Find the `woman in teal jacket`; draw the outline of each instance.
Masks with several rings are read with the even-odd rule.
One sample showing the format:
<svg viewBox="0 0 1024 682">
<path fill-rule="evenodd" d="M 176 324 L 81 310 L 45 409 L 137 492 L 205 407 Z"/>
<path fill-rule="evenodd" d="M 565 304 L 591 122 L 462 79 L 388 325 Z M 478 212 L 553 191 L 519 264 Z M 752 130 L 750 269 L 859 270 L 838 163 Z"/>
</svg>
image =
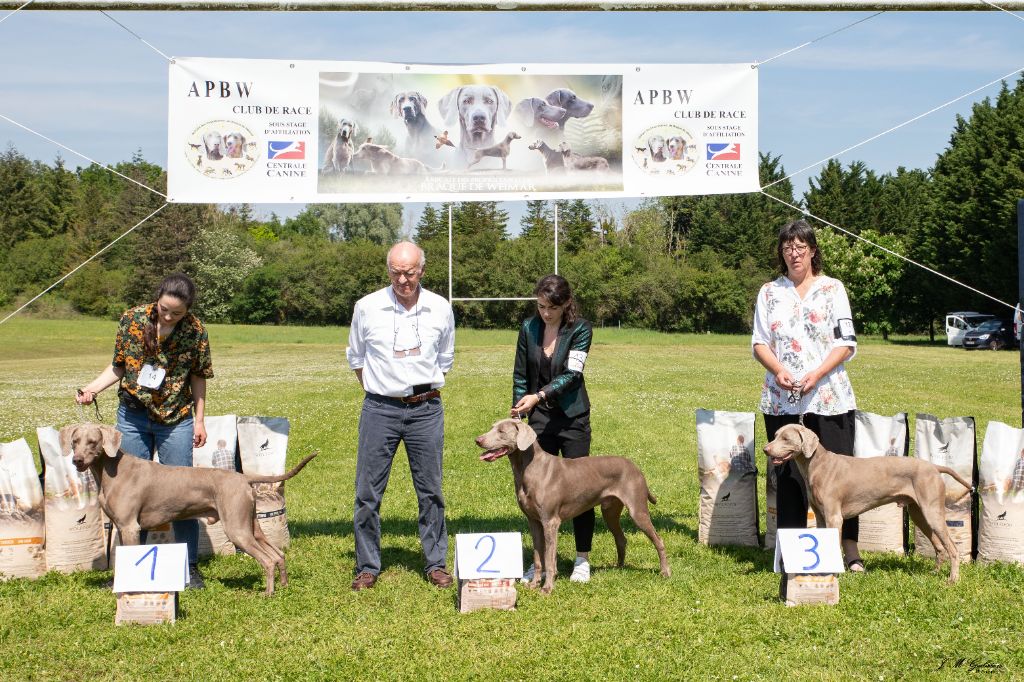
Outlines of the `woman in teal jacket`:
<svg viewBox="0 0 1024 682">
<path fill-rule="evenodd" d="M 547 275 L 539 281 L 534 292 L 537 297 L 537 313 L 521 325 L 517 344 L 513 380 L 513 404 L 511 415 L 516 418 L 529 414 L 528 422 L 537 434 L 539 444 L 546 452 L 567 458 L 588 457 L 591 443 L 590 406 L 583 373 L 592 338 L 591 324 L 580 317 L 568 281 L 557 275 Z M 588 583 L 590 576 L 589 553 L 591 549 L 595 520 L 595 510 L 591 509 L 572 519 L 577 553 L 571 581 Z M 533 579 L 533 567 L 524 575 L 524 582 Z"/>
</svg>

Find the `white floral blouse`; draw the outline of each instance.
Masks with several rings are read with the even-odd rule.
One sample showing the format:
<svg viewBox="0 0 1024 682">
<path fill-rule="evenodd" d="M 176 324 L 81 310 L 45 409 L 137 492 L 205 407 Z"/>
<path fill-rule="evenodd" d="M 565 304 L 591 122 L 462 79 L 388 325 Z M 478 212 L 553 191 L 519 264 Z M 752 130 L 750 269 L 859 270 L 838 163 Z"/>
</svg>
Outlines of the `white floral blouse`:
<svg viewBox="0 0 1024 682">
<path fill-rule="evenodd" d="M 801 300 L 792 281 L 783 276 L 762 286 L 757 299 L 753 326 L 752 345 L 762 344 L 768 347 L 797 381 L 810 371 L 818 367 L 836 346 L 849 346 L 856 352 L 856 341 L 836 337 L 840 319 L 849 320 L 852 316 L 848 297 L 842 282 L 831 277 L 819 276 L 813 283 L 805 298 Z M 789 392 L 779 387 L 773 374 L 766 372 L 759 408 L 761 412 L 772 415 L 812 413 L 822 415 L 837 415 L 856 409 L 855 396 L 843 363 L 819 380 L 813 390 L 794 403 L 789 402 Z"/>
</svg>

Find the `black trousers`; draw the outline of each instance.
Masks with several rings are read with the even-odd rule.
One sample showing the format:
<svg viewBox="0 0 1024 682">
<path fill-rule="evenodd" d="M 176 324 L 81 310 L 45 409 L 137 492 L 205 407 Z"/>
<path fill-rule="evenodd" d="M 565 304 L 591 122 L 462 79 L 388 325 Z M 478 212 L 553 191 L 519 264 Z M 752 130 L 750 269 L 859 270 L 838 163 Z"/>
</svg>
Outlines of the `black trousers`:
<svg viewBox="0 0 1024 682">
<path fill-rule="evenodd" d="M 529 418 L 529 423 L 538 436 L 538 442 L 544 451 L 554 455 L 560 454 L 567 459 L 589 456 L 591 437 L 589 412 L 574 418 L 568 418 L 559 408 L 547 409 L 538 407 L 534 409 Z M 595 510 L 591 508 L 572 519 L 576 552 L 591 552 L 596 517 Z"/>
<path fill-rule="evenodd" d="M 778 528 L 806 528 L 809 503 L 804 480 L 796 464 L 791 460 L 774 467 L 777 483 L 777 494 L 776 501 Z M 804 426 L 817 434 L 821 445 L 831 452 L 849 456 L 853 456 L 855 425 L 854 410 L 840 415 L 830 415 L 804 414 Z M 774 440 L 776 432 L 784 425 L 799 423 L 799 415 L 765 415 L 764 419 L 768 442 Z M 854 517 L 843 521 L 841 537 L 856 542 L 859 534 L 859 517 Z"/>
</svg>

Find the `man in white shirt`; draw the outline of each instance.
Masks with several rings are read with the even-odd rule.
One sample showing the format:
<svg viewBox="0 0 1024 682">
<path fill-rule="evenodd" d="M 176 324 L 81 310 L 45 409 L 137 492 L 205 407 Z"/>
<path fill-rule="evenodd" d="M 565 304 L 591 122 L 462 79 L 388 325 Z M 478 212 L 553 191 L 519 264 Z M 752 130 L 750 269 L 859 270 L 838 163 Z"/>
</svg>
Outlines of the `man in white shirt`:
<svg viewBox="0 0 1024 682">
<path fill-rule="evenodd" d="M 373 588 L 381 568 L 379 508 L 399 442 L 405 443 L 419 506 L 418 525 L 428 581 L 439 587 L 451 586 L 452 578 L 446 569 L 447 537 L 442 490 L 442 465 L 444 416 L 440 393 L 454 358 L 454 319 L 451 305 L 443 298 L 419 286 L 425 267 L 424 251 L 410 241 L 395 244 L 388 253 L 387 266 L 391 285 L 361 298 L 355 305 L 346 354 L 349 365 L 366 392 L 360 417 L 354 517 L 356 567 L 352 590 Z"/>
</svg>

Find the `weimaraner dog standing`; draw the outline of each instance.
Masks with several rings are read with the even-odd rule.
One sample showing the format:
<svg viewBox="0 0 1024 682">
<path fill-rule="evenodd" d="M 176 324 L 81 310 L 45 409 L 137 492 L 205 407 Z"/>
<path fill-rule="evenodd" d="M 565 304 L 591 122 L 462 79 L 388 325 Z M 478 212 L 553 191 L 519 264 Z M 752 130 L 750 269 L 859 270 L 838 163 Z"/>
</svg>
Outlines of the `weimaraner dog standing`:
<svg viewBox="0 0 1024 682">
<path fill-rule="evenodd" d="M 529 425 L 514 419 L 504 419 L 495 423 L 491 430 L 476 438 L 477 445 L 485 449 L 480 460 L 491 462 L 507 454 L 512 466 L 516 495 L 520 508 L 528 518 L 534 549 L 534 577 L 529 587 L 539 587 L 542 571 L 546 576 L 542 591 L 545 595 L 552 591 L 556 573 L 557 537 L 560 523 L 600 504 L 605 523 L 615 538 L 618 566 L 624 566 L 626 542 L 619 520 L 623 507 L 627 508 L 637 527 L 649 537 L 658 552 L 662 576 L 669 577 L 671 573 L 663 542 L 656 532 L 651 521 L 648 502 L 656 503 L 639 468 L 627 458 L 606 456 L 565 459 L 546 453 L 537 442 L 537 435 Z"/>
<path fill-rule="evenodd" d="M 959 554 L 946 526 L 945 509 L 947 490 L 941 474 L 948 474 L 967 490 L 956 496 L 957 501 L 972 491 L 973 487 L 952 469 L 915 458 L 903 457 L 882 457 L 860 458 L 837 455 L 822 447 L 816 434 L 801 425 L 788 424 L 777 431 L 775 440 L 765 446 L 764 451 L 776 465 L 791 459 L 796 463 L 807 485 L 810 503 L 821 526 L 840 529 L 844 519 L 850 518 L 882 505 L 894 502 L 906 505 L 915 524 L 935 547 L 937 571 L 941 568 L 944 553 L 949 556 L 951 566 L 949 584 L 957 582 L 959 575 Z"/>
<path fill-rule="evenodd" d="M 259 562 L 265 571 L 267 597 L 274 593 L 274 568 L 278 568 L 282 587 L 288 583 L 284 555 L 264 535 L 256 519 L 254 484 L 286 481 L 296 475 L 317 453 L 308 456 L 286 474 L 273 476 L 248 475 L 228 470 L 211 468 L 171 467 L 128 455 L 120 450 L 121 433 L 111 426 L 95 424 L 65 426 L 59 433 L 62 453 L 73 452 L 72 462 L 79 472 L 91 469 L 98 484 L 100 505 L 119 530 L 123 545 L 139 544 L 141 530 L 176 520 L 205 517 L 212 523 L 222 519 L 224 532 L 234 544 Z"/>
</svg>

